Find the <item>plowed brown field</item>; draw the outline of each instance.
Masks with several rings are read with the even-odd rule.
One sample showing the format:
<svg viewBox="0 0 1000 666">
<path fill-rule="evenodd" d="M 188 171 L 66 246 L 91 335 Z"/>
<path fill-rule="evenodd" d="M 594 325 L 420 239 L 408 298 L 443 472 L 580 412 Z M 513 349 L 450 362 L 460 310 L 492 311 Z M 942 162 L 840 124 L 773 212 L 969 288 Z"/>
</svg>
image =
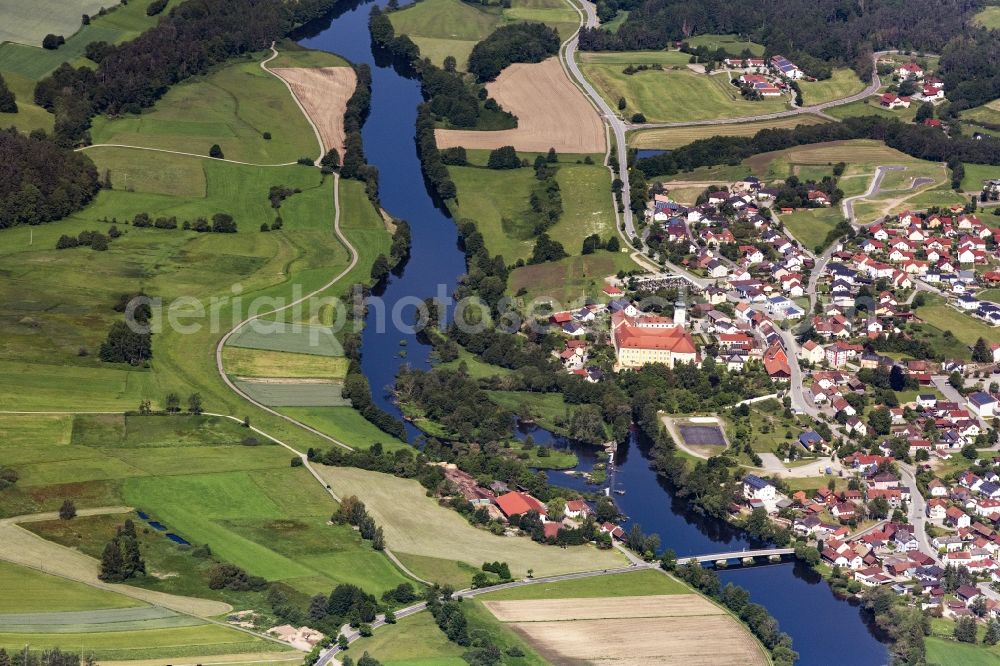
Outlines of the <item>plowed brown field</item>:
<svg viewBox="0 0 1000 666">
<path fill-rule="evenodd" d="M 744 627 L 722 609 L 696 594 L 660 596 L 483 602 L 494 615 L 527 639 L 551 663 L 572 664 L 714 666 L 764 666 L 768 663 L 759 645 Z"/>
<path fill-rule="evenodd" d="M 272 72 L 287 82 L 295 96 L 317 128 L 324 145 L 324 152 L 336 147 L 342 158 L 344 153 L 344 128 L 343 119 L 347 102 L 355 90 L 356 76 L 352 67 L 319 67 L 317 68 L 273 68 Z"/>
</svg>

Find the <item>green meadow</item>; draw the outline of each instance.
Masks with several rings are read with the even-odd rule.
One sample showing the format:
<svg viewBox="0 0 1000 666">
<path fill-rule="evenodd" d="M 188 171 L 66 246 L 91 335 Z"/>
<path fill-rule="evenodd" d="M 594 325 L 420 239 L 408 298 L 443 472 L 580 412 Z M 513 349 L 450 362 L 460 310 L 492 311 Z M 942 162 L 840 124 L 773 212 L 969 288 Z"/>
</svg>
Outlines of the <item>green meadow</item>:
<svg viewBox="0 0 1000 666">
<path fill-rule="evenodd" d="M 159 21 L 159 16 L 152 17 L 146 16 L 146 8 L 153 0 L 137 0 L 115 7 L 102 16 L 97 15 L 100 3 L 95 8 L 93 0 L 70 4 L 56 0 L 42 0 L 31 4 L 33 21 L 39 16 L 53 15 L 62 22 L 80 28 L 74 32 L 68 31 L 63 35 L 67 42 L 55 51 L 41 48 L 40 40 L 45 34 L 54 31 L 48 26 L 43 28 L 37 42 L 30 46 L 16 42 L 3 33 L 8 30 L 21 31 L 24 27 L 8 24 L 5 18 L 12 15 L 7 5 L 24 5 L 16 0 L 1 0 L 0 11 L 5 17 L 4 30 L 0 34 L 0 49 L 0 73 L 14 72 L 32 80 L 39 80 L 64 62 L 70 62 L 75 65 L 95 64 L 83 57 L 86 45 L 97 40 L 115 44 L 132 39 Z M 80 26 L 81 13 L 93 8 L 91 24 L 86 26 Z M 173 1 L 164 11 L 170 11 Z"/>
<path fill-rule="evenodd" d="M 583 73 L 613 108 L 617 108 L 618 99 L 626 99 L 626 116 L 641 112 L 649 122 L 691 121 L 752 116 L 782 111 L 788 108 L 787 97 L 782 96 L 753 101 L 743 99 L 738 88 L 730 83 L 729 77 L 724 74 L 712 75 L 698 74 L 679 64 L 662 70 L 646 70 L 627 75 L 620 64 L 589 64 L 585 62 L 580 66 Z"/>
<path fill-rule="evenodd" d="M 713 34 L 705 34 L 692 37 L 686 40 L 691 47 L 706 46 L 709 50 L 714 51 L 720 48 L 735 55 L 741 55 L 744 50 L 748 50 L 752 56 L 762 57 L 766 48 L 762 45 L 742 38 L 738 35 L 732 34 L 725 35 Z"/>
<path fill-rule="evenodd" d="M 0 597 L 0 627 L 9 622 L 9 614 L 17 614 L 89 611 L 95 609 L 114 609 L 140 607 L 142 603 L 132 598 L 98 589 L 0 560 L 0 587 L 4 592 Z"/>
<path fill-rule="evenodd" d="M 455 220 L 470 219 L 476 221 L 491 254 L 502 254 L 508 264 L 531 256 L 535 240 L 533 229 L 527 220 L 530 213 L 529 200 L 532 190 L 538 183 L 531 168 L 498 170 L 469 166 L 451 166 L 449 172 L 457 187 L 459 196 L 449 204 Z M 583 238 L 595 233 L 606 239 L 615 234 L 615 215 L 611 199 L 609 175 L 605 167 L 595 164 L 561 163 L 556 178 L 560 186 L 563 210 L 562 217 L 546 232 L 555 240 L 561 242 L 568 254 L 576 255 L 581 252 Z"/>
<path fill-rule="evenodd" d="M 95 144 L 119 144 L 151 147 L 207 155 L 212 144 L 218 144 L 227 159 L 264 164 L 290 163 L 301 157 L 316 158 L 318 148 L 310 127 L 282 82 L 261 68 L 259 62 L 270 52 L 262 52 L 220 68 L 207 75 L 193 78 L 172 87 L 155 107 L 140 114 L 130 114 L 110 120 L 102 116 L 95 118 L 91 133 Z M 270 133 L 271 139 L 264 139 L 264 132 Z"/>
<path fill-rule="evenodd" d="M 803 104 L 809 106 L 847 97 L 863 90 L 866 86 L 851 69 L 843 68 L 834 68 L 831 78 L 817 81 L 803 81 L 799 83 L 803 96 Z"/>
<path fill-rule="evenodd" d="M 122 504 L 138 508 L 193 544 L 209 544 L 217 557 L 305 594 L 328 591 L 338 582 L 351 582 L 374 591 L 382 591 L 406 580 L 382 554 L 371 549 L 350 527 L 326 525 L 337 504 L 306 469 L 289 467 L 292 453 L 232 421 L 208 416 L 156 416 L 85 415 L 56 417 L 16 416 L 3 416 L 3 432 L 12 436 L 0 445 L 0 457 L 21 475 L 15 486 L 0 493 L 0 516 L 56 509 L 66 497 L 81 507 Z M 200 587 L 190 581 L 195 564 L 179 562 L 176 558 L 194 559 L 156 532 L 144 531 L 151 567 L 159 573 L 136 584 L 167 592 L 198 596 L 212 595 L 202 580 Z M 124 515 L 106 515 L 24 524 L 44 536 L 97 558 Z"/>
<path fill-rule="evenodd" d="M 564 308 L 583 304 L 587 298 L 601 298 L 605 283 L 604 278 L 617 274 L 620 270 L 628 272 L 640 268 L 626 252 L 613 253 L 600 251 L 590 255 L 568 257 L 558 261 L 526 266 L 515 269 L 511 274 L 508 287 L 511 294 L 526 304 L 536 300 L 552 300 Z"/>
<path fill-rule="evenodd" d="M 514 0 L 511 7 L 501 8 L 495 4 L 479 6 L 457 0 L 423 0 L 390 13 L 389 17 L 397 34 L 406 34 L 417 44 L 423 57 L 428 57 L 439 67 L 448 55 L 455 57 L 459 69 L 464 69 L 473 47 L 502 25 L 521 21 L 542 22 L 556 29 L 564 41 L 571 36 L 579 24 L 578 14 L 565 0 Z"/>
</svg>

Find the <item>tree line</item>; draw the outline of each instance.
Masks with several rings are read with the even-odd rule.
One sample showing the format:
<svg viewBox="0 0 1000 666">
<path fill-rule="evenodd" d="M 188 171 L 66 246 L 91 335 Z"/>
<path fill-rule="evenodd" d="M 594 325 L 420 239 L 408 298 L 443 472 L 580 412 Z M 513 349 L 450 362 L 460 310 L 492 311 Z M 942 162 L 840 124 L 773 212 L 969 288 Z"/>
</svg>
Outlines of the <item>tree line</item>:
<svg viewBox="0 0 1000 666">
<path fill-rule="evenodd" d="M 231 2 L 227 0 L 188 0 L 171 9 L 157 24 L 133 40 L 92 50 L 91 54 L 100 58 L 96 70 L 83 66 L 76 68 L 66 62 L 36 85 L 34 97 L 36 103 L 55 114 L 55 137 L 60 146 L 71 147 L 87 141 L 91 118 L 96 114 L 136 113 L 153 104 L 173 85 L 190 77 L 207 72 L 211 67 L 232 57 L 268 48 L 271 42 L 288 34 L 295 26 L 322 15 L 334 6 L 338 0 L 301 0 L 291 3 L 280 0 L 258 0 L 252 3 Z"/>
<path fill-rule="evenodd" d="M 801 125 L 788 129 L 764 129 L 750 137 L 715 137 L 699 140 L 666 153 L 636 160 L 636 168 L 647 177 L 670 175 L 700 167 L 724 164 L 736 164 L 752 155 L 814 143 L 858 139 L 874 139 L 918 159 L 940 162 L 958 160 L 971 163 L 1000 165 L 1000 142 L 974 139 L 961 136 L 950 137 L 935 128 L 901 122 L 897 119 L 874 116 L 848 118 L 841 122 L 832 122 L 809 126 Z"/>
<path fill-rule="evenodd" d="M 65 149 L 46 139 L 44 132 L 33 132 L 31 136 L 21 135 L 13 128 L 0 131 L 0 162 L 3 166 L 3 176 L 0 180 L 0 229 L 23 224 L 35 225 L 61 219 L 89 203 L 100 189 L 97 169 L 88 157 Z"/>
</svg>

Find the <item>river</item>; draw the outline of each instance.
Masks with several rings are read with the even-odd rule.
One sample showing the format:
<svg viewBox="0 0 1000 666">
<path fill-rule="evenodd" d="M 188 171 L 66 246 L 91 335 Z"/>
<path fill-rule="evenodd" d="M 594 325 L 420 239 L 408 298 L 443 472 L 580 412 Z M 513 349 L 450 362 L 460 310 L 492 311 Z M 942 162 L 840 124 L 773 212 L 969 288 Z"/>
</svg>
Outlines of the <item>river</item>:
<svg viewBox="0 0 1000 666">
<path fill-rule="evenodd" d="M 453 292 L 457 277 L 465 271 L 464 257 L 458 247 L 457 231 L 445 208 L 430 195 L 420 171 L 414 136 L 416 108 L 421 101 L 419 82 L 401 75 L 383 55 L 373 52 L 367 27 L 370 4 L 357 3 L 304 27 L 296 37 L 303 46 L 337 53 L 355 63 L 368 63 L 372 69 L 372 107 L 362 135 L 368 161 L 379 168 L 381 200 L 386 210 L 410 223 L 412 232 L 411 258 L 388 278 L 377 292 L 390 316 L 394 308 L 411 313 L 413 300 Z M 835 597 L 826 583 L 802 565 L 788 563 L 719 572 L 723 581 L 741 585 L 778 620 L 783 630 L 791 635 L 802 665 L 849 664 L 853 666 L 877 666 L 888 662 L 887 647 L 872 634 L 856 606 Z M 681 556 L 743 547 L 752 545 L 725 522 L 704 519 L 685 508 L 650 468 L 643 444 L 635 438 L 619 447 L 613 483 L 627 494 L 614 497 L 623 512 L 647 531 L 660 534 L 664 547 L 672 547 Z M 431 348 L 418 342 L 416 335 L 378 325 L 379 309 L 371 308 L 363 338 L 362 368 L 370 381 L 375 401 L 384 409 L 399 414 L 386 393 L 402 363 L 426 367 Z M 588 469 L 594 463 L 593 450 L 565 442 L 538 428 L 531 432 L 536 441 L 574 447 L 581 457 L 581 469 Z M 582 481 L 559 472 L 549 472 L 551 482 L 583 489 Z M 419 432 L 407 423 L 411 441 Z"/>
</svg>

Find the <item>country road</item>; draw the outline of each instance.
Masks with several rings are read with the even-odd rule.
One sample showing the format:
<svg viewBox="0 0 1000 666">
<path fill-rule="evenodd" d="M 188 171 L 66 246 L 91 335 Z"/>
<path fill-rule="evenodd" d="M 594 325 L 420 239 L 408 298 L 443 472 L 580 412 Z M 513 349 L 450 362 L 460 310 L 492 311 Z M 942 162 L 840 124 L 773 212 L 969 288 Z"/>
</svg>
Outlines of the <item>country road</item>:
<svg viewBox="0 0 1000 666">
<path fill-rule="evenodd" d="M 620 198 L 623 209 L 623 220 L 625 228 L 626 241 L 631 242 L 636 237 L 636 233 L 630 201 L 628 166 L 628 148 L 626 142 L 626 124 L 610 107 L 604 99 L 583 75 L 576 61 L 575 55 L 578 48 L 579 30 L 566 43 L 562 51 L 562 56 L 565 66 L 577 83 L 597 108 L 614 135 L 616 155 L 618 166 L 618 177 L 622 183 Z M 597 27 L 599 23 L 595 4 L 587 0 L 579 0 L 582 7 L 581 18 L 581 27 Z"/>
<path fill-rule="evenodd" d="M 643 563 L 630 566 L 611 569 L 597 570 L 518 580 L 489 587 L 463 590 L 454 593 L 453 598 L 469 598 L 488 593 L 542 583 L 549 583 L 601 576 L 626 573 L 646 569 L 662 571 L 657 564 Z M 314 666 L 327 666 L 333 662 L 336 655 L 342 650 L 335 643 L 322 653 Z M 421 602 L 394 612 L 397 619 L 421 612 L 427 608 L 426 602 Z M 351 644 L 362 637 L 358 631 L 346 625 L 341 632 Z M 385 626 L 384 615 L 379 615 L 370 626 L 374 629 Z"/>
</svg>

